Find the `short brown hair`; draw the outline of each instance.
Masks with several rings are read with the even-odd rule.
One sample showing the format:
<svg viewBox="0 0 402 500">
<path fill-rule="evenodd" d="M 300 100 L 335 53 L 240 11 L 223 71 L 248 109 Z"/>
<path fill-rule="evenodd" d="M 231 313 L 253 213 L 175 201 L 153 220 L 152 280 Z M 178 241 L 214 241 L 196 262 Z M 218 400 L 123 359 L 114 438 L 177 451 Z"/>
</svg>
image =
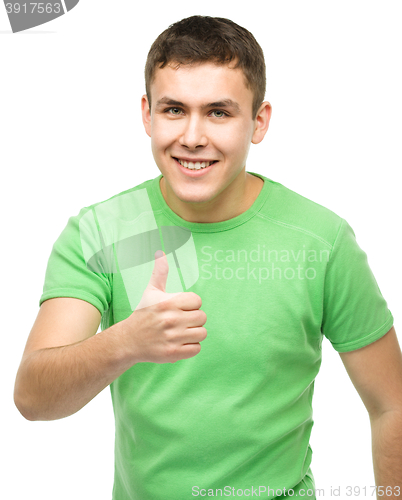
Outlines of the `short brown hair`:
<svg viewBox="0 0 402 500">
<path fill-rule="evenodd" d="M 177 22 L 173 24 L 158 36 L 149 50 L 145 68 L 145 79 L 147 98 L 151 107 L 150 86 L 154 78 L 156 69 L 165 67 L 169 62 L 174 62 L 178 65 L 210 61 L 219 64 L 227 64 L 233 61 L 237 61 L 234 68 L 241 68 L 244 74 L 247 86 L 253 93 L 252 116 L 254 120 L 258 110 L 264 99 L 266 88 L 266 69 L 263 51 L 251 33 L 247 30 L 228 19 L 224 18 L 195 15 Z"/>
</svg>

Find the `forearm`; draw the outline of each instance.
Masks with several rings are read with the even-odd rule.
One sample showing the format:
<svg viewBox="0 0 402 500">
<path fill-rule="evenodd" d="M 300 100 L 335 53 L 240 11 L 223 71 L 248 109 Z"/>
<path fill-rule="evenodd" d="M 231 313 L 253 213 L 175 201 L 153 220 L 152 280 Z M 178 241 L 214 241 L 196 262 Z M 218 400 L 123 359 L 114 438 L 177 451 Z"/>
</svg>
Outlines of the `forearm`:
<svg viewBox="0 0 402 500">
<path fill-rule="evenodd" d="M 378 491 L 377 498 L 389 498 L 402 500 L 402 412 L 388 412 L 377 418 L 371 418 L 372 444 L 373 463 L 375 480 Z"/>
<path fill-rule="evenodd" d="M 75 413 L 83 407 L 112 382 L 135 363 L 125 354 L 123 321 L 83 341 L 71 345 L 43 349 L 30 353 L 20 366 L 16 377 L 14 397 L 16 405 L 22 414 L 29 420 L 53 420 L 63 418 Z"/>
</svg>

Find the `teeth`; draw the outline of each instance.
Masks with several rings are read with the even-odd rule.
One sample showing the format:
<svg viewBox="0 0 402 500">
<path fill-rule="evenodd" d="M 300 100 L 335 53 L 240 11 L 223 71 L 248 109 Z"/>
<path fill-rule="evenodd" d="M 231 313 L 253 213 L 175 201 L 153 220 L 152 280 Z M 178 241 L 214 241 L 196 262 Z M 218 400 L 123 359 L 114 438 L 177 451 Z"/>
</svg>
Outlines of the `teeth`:
<svg viewBox="0 0 402 500">
<path fill-rule="evenodd" d="M 205 168 L 212 164 L 214 162 L 194 162 L 196 163 L 184 161 L 178 159 L 179 163 L 186 168 L 188 168 L 194 170 L 204 169 Z"/>
</svg>

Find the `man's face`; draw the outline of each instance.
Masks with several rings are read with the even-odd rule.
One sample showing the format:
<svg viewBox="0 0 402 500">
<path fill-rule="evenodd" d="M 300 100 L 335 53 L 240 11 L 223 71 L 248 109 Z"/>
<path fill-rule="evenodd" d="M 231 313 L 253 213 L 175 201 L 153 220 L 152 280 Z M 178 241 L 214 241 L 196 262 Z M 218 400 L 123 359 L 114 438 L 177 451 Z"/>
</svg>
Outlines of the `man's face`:
<svg viewBox="0 0 402 500">
<path fill-rule="evenodd" d="M 246 160 L 251 142 L 260 142 L 254 137 L 257 121 L 252 119 L 252 108 L 253 94 L 246 86 L 243 72 L 239 69 L 233 69 L 225 65 L 216 65 L 210 62 L 193 65 L 183 65 L 176 69 L 174 64 L 157 70 L 150 90 L 152 108 L 150 114 L 146 95 L 142 101 L 143 119 L 146 131 L 150 135 L 153 156 L 165 180 L 162 191 L 170 206 L 175 207 L 182 213 L 199 212 L 221 207 L 226 199 L 240 190 L 244 193 Z M 190 167 L 210 165 L 204 169 L 196 170 L 185 168 Z"/>
</svg>

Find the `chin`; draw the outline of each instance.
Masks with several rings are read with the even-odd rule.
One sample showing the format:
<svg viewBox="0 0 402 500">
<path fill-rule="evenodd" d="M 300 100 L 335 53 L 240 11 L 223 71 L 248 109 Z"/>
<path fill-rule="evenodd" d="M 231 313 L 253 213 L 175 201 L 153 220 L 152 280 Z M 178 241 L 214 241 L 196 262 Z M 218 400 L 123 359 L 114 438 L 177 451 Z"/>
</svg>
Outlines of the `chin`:
<svg viewBox="0 0 402 500">
<path fill-rule="evenodd" d="M 174 191 L 174 193 L 179 200 L 186 203 L 204 203 L 210 201 L 212 198 L 211 194 L 199 193 L 200 194 L 195 193 L 181 192 Z"/>
</svg>

